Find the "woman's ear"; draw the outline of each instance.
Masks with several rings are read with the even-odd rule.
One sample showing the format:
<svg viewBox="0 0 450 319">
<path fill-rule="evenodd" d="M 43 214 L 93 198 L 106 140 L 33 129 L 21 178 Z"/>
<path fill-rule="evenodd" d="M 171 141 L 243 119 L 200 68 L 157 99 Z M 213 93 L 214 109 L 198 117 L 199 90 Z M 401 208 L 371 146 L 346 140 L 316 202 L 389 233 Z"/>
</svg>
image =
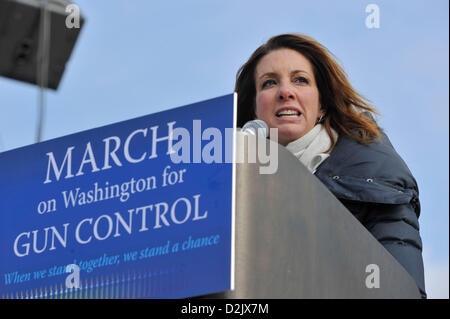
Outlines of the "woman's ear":
<svg viewBox="0 0 450 319">
<path fill-rule="evenodd" d="M 319 114 L 322 115 L 326 116 L 325 115 L 327 110 L 326 107 L 325 107 L 322 105 L 321 105 L 319 110 Z"/>
<path fill-rule="evenodd" d="M 319 114 L 317 115 L 319 115 L 316 121 L 316 124 L 322 123 L 324 119 L 326 114 L 326 110 L 325 108 L 321 106 L 319 110 Z"/>
</svg>

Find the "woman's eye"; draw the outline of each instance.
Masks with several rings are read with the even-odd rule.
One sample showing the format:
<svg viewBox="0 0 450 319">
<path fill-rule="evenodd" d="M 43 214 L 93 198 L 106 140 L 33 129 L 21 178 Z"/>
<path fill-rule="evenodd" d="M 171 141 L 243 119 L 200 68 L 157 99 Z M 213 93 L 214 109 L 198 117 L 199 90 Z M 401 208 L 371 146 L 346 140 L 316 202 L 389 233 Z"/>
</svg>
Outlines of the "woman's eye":
<svg viewBox="0 0 450 319">
<path fill-rule="evenodd" d="M 299 83 L 304 83 L 308 84 L 310 82 L 304 77 L 299 77 L 295 78 L 295 81 Z"/>
<path fill-rule="evenodd" d="M 262 87 L 263 88 L 264 88 L 271 85 L 275 84 L 275 81 L 273 80 L 267 80 L 263 82 Z"/>
</svg>

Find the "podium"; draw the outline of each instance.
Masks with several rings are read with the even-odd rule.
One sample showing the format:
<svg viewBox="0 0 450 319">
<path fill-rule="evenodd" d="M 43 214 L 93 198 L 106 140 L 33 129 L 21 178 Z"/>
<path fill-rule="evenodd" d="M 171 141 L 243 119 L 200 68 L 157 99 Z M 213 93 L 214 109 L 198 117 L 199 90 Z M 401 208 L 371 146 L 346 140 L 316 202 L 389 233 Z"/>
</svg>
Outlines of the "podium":
<svg viewBox="0 0 450 319">
<path fill-rule="evenodd" d="M 235 248 L 235 290 L 203 296 L 207 298 L 265 298 L 269 299 L 286 298 L 337 298 L 420 298 L 420 293 L 414 280 L 394 258 L 340 202 L 337 198 L 286 149 L 276 144 L 278 155 L 278 170 L 273 174 L 260 174 L 259 170 L 261 165 L 256 155 L 256 163 L 248 163 L 249 152 L 257 152 L 248 148 L 248 136 L 238 132 L 237 141 L 237 154 L 244 155 L 245 161 L 237 164 L 236 179 Z M 379 271 L 379 284 L 378 288 L 370 284 L 371 279 L 375 274 L 370 265 L 376 265 Z M 267 140 L 267 151 L 272 141 Z"/>
</svg>

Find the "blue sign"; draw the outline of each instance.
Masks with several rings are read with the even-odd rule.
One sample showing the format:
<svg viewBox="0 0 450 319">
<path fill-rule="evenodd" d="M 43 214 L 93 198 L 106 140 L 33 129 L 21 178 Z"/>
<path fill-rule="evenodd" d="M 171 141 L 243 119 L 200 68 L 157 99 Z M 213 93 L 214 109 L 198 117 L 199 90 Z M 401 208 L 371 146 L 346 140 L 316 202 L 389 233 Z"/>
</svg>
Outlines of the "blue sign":
<svg viewBox="0 0 450 319">
<path fill-rule="evenodd" d="M 35 144 L 0 154 L 0 298 L 180 298 L 200 295 L 232 289 L 232 274 L 233 148 L 235 105 L 235 95 L 231 94 L 213 99 Z"/>
</svg>

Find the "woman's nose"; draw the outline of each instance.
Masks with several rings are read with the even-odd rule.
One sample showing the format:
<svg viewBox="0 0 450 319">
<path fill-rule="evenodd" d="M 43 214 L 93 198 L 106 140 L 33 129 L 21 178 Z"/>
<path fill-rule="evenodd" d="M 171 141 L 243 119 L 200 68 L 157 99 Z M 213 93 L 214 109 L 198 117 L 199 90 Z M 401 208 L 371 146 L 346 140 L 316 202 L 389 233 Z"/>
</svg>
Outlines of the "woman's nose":
<svg viewBox="0 0 450 319">
<path fill-rule="evenodd" d="M 281 100 L 285 100 L 294 99 L 294 94 L 292 88 L 289 87 L 289 85 L 283 84 L 279 86 L 279 99 Z"/>
</svg>

